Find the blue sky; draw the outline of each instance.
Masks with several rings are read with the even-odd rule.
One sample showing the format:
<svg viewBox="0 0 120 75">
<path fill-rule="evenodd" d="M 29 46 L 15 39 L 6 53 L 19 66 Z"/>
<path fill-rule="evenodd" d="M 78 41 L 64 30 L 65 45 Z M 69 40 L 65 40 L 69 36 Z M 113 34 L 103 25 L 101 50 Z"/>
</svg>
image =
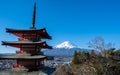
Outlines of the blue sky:
<svg viewBox="0 0 120 75">
<path fill-rule="evenodd" d="M 1 35 L 0 41 L 4 41 L 6 40 L 10 41 L 17 40 L 17 37 L 14 36 L 5 32 L 5 28 L 14 28 L 21 29 L 26 28 L 26 29 L 30 27 L 31 25 L 33 6 L 34 2 L 38 3 L 37 4 L 36 26 L 37 28 L 41 28 L 46 27 L 46 28 L 48 32 L 52 37 L 54 39 L 50 40 L 47 40 L 48 44 L 54 46 L 67 40 L 68 41 L 70 41 L 75 44 L 81 47 L 87 48 L 88 47 L 87 43 L 92 39 L 97 36 L 99 36 L 103 37 L 106 42 L 110 42 L 115 43 L 115 46 L 117 49 L 120 48 L 120 23 L 120 0 L 0 0 L 0 37 Z M 0 45 L 0 53 L 2 50 L 6 50 L 10 47 L 7 48 Z M 11 49 L 15 50 L 14 48 Z"/>
</svg>

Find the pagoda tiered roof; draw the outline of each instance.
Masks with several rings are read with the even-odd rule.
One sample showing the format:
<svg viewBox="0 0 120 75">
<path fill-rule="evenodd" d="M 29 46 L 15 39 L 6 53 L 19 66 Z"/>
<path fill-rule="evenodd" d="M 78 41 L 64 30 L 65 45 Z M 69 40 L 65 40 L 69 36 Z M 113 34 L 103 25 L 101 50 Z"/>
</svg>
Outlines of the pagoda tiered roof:
<svg viewBox="0 0 120 75">
<path fill-rule="evenodd" d="M 37 47 L 37 45 L 41 47 L 41 48 L 45 48 L 52 49 L 52 46 L 47 45 L 47 43 L 45 42 L 37 41 L 39 42 L 26 41 L 2 41 L 2 45 L 7 45 L 19 48 L 23 45 L 36 45 Z"/>
<path fill-rule="evenodd" d="M 6 28 L 6 32 L 11 33 L 17 36 L 22 37 L 24 34 L 29 33 L 27 34 L 32 34 L 33 33 L 41 36 L 41 38 L 49 39 L 53 39 L 52 38 L 47 32 L 45 28 L 39 29 L 16 29 Z"/>
</svg>

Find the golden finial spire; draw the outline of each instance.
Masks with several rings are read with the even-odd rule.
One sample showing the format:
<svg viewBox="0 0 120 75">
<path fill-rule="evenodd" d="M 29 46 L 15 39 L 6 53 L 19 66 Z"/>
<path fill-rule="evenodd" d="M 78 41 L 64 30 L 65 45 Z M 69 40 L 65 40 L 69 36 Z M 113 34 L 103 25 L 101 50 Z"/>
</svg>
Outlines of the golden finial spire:
<svg viewBox="0 0 120 75">
<path fill-rule="evenodd" d="M 35 29 L 35 23 L 36 11 L 36 1 L 34 4 L 34 7 L 32 19 L 32 27 L 30 28 Z"/>
</svg>

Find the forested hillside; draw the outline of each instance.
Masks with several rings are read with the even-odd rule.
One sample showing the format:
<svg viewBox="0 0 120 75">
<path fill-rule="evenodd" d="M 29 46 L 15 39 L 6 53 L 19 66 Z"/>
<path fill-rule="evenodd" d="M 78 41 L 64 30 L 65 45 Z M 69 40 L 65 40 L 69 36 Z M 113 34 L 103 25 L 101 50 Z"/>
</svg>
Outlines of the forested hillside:
<svg viewBox="0 0 120 75">
<path fill-rule="evenodd" d="M 112 48 L 108 50 L 104 50 L 104 52 L 102 52 L 103 53 L 106 55 L 102 56 L 101 52 L 99 53 L 100 54 L 95 54 L 93 49 L 93 51 L 91 51 L 91 53 L 87 53 L 83 51 L 84 52 L 79 52 L 75 51 L 72 62 L 71 64 L 67 64 L 60 67 L 52 74 L 55 75 L 120 75 L 120 50 L 116 50 L 113 48 Z"/>
</svg>

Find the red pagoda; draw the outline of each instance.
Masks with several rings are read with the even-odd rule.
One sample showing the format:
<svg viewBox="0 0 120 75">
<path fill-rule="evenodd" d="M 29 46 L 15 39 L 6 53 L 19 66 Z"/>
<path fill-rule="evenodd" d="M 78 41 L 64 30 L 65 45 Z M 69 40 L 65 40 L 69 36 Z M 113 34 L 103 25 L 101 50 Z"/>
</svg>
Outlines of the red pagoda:
<svg viewBox="0 0 120 75">
<path fill-rule="evenodd" d="M 16 54 L 5 56 L 1 56 L 0 58 L 3 59 L 9 59 L 16 60 L 16 62 L 17 63 L 13 64 L 13 69 L 29 69 L 27 70 L 32 69 L 37 69 L 44 66 L 44 60 L 48 59 L 46 58 L 48 57 L 44 55 L 42 51 L 41 53 L 41 49 L 43 48 L 52 49 L 52 47 L 47 45 L 47 43 L 42 41 L 42 39 L 51 39 L 51 35 L 50 37 L 48 33 L 47 33 L 45 28 L 41 29 L 37 29 L 35 28 L 35 24 L 36 8 L 36 4 L 35 2 L 34 7 L 32 21 L 32 27 L 31 27 L 28 29 L 14 29 L 6 28 L 6 32 L 10 33 L 14 35 L 18 36 L 18 41 L 2 41 L 2 45 L 6 45 L 18 48 L 21 50 L 17 50 L 16 53 Z"/>
</svg>

